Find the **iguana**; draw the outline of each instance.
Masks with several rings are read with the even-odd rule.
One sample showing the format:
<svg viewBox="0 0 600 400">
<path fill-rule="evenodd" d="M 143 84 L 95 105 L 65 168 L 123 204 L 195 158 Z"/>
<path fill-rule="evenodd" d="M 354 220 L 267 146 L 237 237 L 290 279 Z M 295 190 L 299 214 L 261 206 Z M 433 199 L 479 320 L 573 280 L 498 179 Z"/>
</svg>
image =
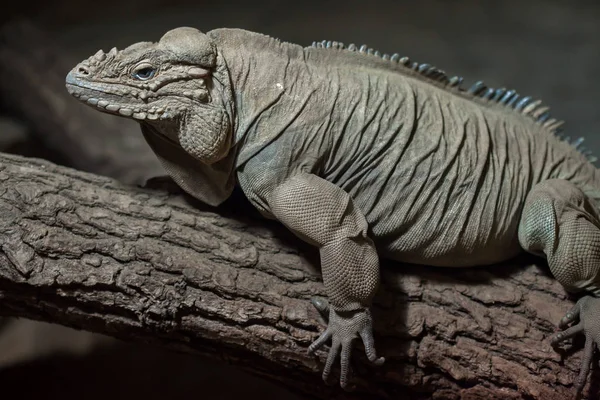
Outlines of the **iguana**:
<svg viewBox="0 0 600 400">
<path fill-rule="evenodd" d="M 578 395 L 586 383 L 594 347 L 600 341 L 600 175 L 589 152 L 580 150 L 581 141 L 560 137 L 562 122 L 550 117 L 547 107 L 512 90 L 488 88 L 482 81 L 463 88 L 461 77 L 450 77 L 441 69 L 397 55 L 382 55 L 371 48 L 326 41 L 304 47 L 241 29 L 218 29 L 205 33 L 187 26 L 167 31 L 158 42 L 140 42 L 121 50 L 100 51 L 75 67 L 66 77 L 66 87 L 73 96 L 98 110 L 139 121 L 143 135 L 174 181 L 191 195 L 210 205 L 222 204 L 237 184 L 264 217 L 278 220 L 300 238 L 319 248 L 323 279 L 329 302 L 329 326 L 309 348 L 312 353 L 331 339 L 332 345 L 322 372 L 326 381 L 339 355 L 341 364 L 340 385 L 347 388 L 353 340 L 362 339 L 368 360 L 380 366 L 385 360 L 375 352 L 370 304 L 380 282 L 379 257 L 408 263 L 450 267 L 487 265 L 504 261 L 524 251 L 546 258 L 553 276 L 568 290 L 585 294 L 558 324 L 563 329 L 550 340 L 554 344 L 581 333 L 586 337 L 583 363 L 576 387 Z"/>
</svg>

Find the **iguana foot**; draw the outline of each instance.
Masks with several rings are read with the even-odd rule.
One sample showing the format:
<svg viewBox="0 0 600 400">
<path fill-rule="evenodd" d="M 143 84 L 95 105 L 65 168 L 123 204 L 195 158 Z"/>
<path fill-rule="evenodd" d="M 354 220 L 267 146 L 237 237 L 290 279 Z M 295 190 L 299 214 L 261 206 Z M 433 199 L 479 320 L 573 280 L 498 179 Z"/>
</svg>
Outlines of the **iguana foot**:
<svg viewBox="0 0 600 400">
<path fill-rule="evenodd" d="M 316 341 L 311 344 L 308 350 L 309 354 L 314 354 L 315 351 L 320 348 L 330 339 L 332 340 L 332 345 L 323 370 L 323 380 L 327 382 L 334 364 L 339 354 L 341 359 L 340 386 L 345 389 L 349 389 L 350 367 L 351 354 L 354 340 L 360 337 L 364 344 L 366 355 L 370 362 L 378 366 L 384 364 L 385 358 L 377 356 L 374 344 L 371 313 L 369 309 L 362 309 L 354 311 L 338 312 L 329 307 L 325 299 L 319 298 L 313 298 L 312 303 L 322 315 L 326 315 L 327 310 L 329 311 L 327 328 Z"/>
<path fill-rule="evenodd" d="M 584 350 L 581 370 L 576 383 L 576 398 L 579 399 L 587 381 L 594 350 L 600 343 L 600 299 L 592 296 L 585 296 L 578 300 L 574 307 L 563 317 L 559 323 L 559 328 L 564 329 L 552 337 L 550 342 L 553 346 L 574 336 L 580 333 L 585 334 L 585 346 Z M 576 320 L 580 321 L 576 324 L 568 327 L 568 325 Z"/>
</svg>

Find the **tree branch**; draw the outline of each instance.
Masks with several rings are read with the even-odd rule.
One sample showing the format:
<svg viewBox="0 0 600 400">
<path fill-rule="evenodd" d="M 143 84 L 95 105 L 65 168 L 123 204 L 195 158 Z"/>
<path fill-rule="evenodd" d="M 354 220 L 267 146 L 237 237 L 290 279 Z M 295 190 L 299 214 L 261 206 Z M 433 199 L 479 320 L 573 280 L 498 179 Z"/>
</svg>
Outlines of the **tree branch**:
<svg viewBox="0 0 600 400">
<path fill-rule="evenodd" d="M 374 307 L 376 342 L 379 353 L 388 359 L 383 367 L 369 367 L 360 346 L 355 350 L 356 391 L 349 393 L 321 384 L 320 372 L 327 353 L 320 352 L 316 358 L 307 355 L 306 349 L 324 327 L 308 300 L 313 295 L 324 295 L 315 250 L 302 244 L 278 224 L 248 216 L 247 204 L 227 203 L 217 210 L 196 204 L 179 195 L 126 186 L 110 179 L 76 171 L 46 162 L 14 156 L 0 156 L 0 314 L 47 321 L 130 340 L 154 343 L 181 351 L 213 355 L 318 398 L 367 398 L 500 399 L 563 399 L 572 394 L 571 385 L 579 369 L 579 354 L 563 360 L 550 346 L 547 338 L 564 312 L 572 305 L 561 287 L 543 269 L 517 261 L 491 268 L 441 269 L 384 264 L 384 284 Z"/>
</svg>

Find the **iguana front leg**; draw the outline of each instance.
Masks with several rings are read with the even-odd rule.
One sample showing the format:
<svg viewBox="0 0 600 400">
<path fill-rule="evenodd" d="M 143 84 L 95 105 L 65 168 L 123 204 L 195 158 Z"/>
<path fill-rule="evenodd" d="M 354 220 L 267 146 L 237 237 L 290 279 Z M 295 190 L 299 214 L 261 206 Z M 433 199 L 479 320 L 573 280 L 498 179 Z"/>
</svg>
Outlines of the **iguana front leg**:
<svg viewBox="0 0 600 400">
<path fill-rule="evenodd" d="M 336 357 L 341 353 L 341 366 L 340 385 L 346 389 L 349 379 L 349 365 L 353 341 L 360 337 L 363 341 L 368 359 L 377 364 L 382 364 L 385 359 L 376 356 L 372 331 L 372 321 L 369 307 L 379 284 L 379 258 L 373 243 L 367 234 L 368 226 L 366 219 L 354 205 L 349 195 L 339 187 L 312 174 L 299 174 L 290 178 L 273 189 L 267 201 L 273 215 L 299 237 L 319 248 L 323 279 L 330 303 L 329 325 L 326 330 L 309 348 L 309 352 L 314 352 L 331 338 L 332 344 L 323 372 L 323 379 L 327 380 Z"/>
<path fill-rule="evenodd" d="M 523 211 L 519 228 L 519 240 L 524 249 L 547 258 L 548 264 L 553 275 L 567 290 L 575 292 L 583 291 L 588 293 L 563 317 L 559 324 L 559 328 L 564 329 L 550 340 L 553 345 L 579 334 L 584 334 L 586 341 L 581 370 L 576 383 L 576 398 L 579 398 L 587 380 L 594 350 L 600 343 L 600 246 L 600 219 L 596 207 L 583 191 L 569 182 L 557 179 L 545 181 L 537 185 L 528 196 Z M 571 322 L 577 323 L 569 328 Z"/>
</svg>

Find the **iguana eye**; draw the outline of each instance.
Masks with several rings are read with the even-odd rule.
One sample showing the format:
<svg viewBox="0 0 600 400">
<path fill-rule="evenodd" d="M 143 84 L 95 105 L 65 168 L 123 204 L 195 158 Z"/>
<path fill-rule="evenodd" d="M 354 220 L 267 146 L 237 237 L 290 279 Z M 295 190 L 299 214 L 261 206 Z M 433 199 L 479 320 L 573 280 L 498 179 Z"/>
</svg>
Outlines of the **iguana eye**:
<svg viewBox="0 0 600 400">
<path fill-rule="evenodd" d="M 156 71 L 152 66 L 148 65 L 143 65 L 139 67 L 133 72 L 133 77 L 139 80 L 148 80 L 155 76 Z"/>
</svg>

